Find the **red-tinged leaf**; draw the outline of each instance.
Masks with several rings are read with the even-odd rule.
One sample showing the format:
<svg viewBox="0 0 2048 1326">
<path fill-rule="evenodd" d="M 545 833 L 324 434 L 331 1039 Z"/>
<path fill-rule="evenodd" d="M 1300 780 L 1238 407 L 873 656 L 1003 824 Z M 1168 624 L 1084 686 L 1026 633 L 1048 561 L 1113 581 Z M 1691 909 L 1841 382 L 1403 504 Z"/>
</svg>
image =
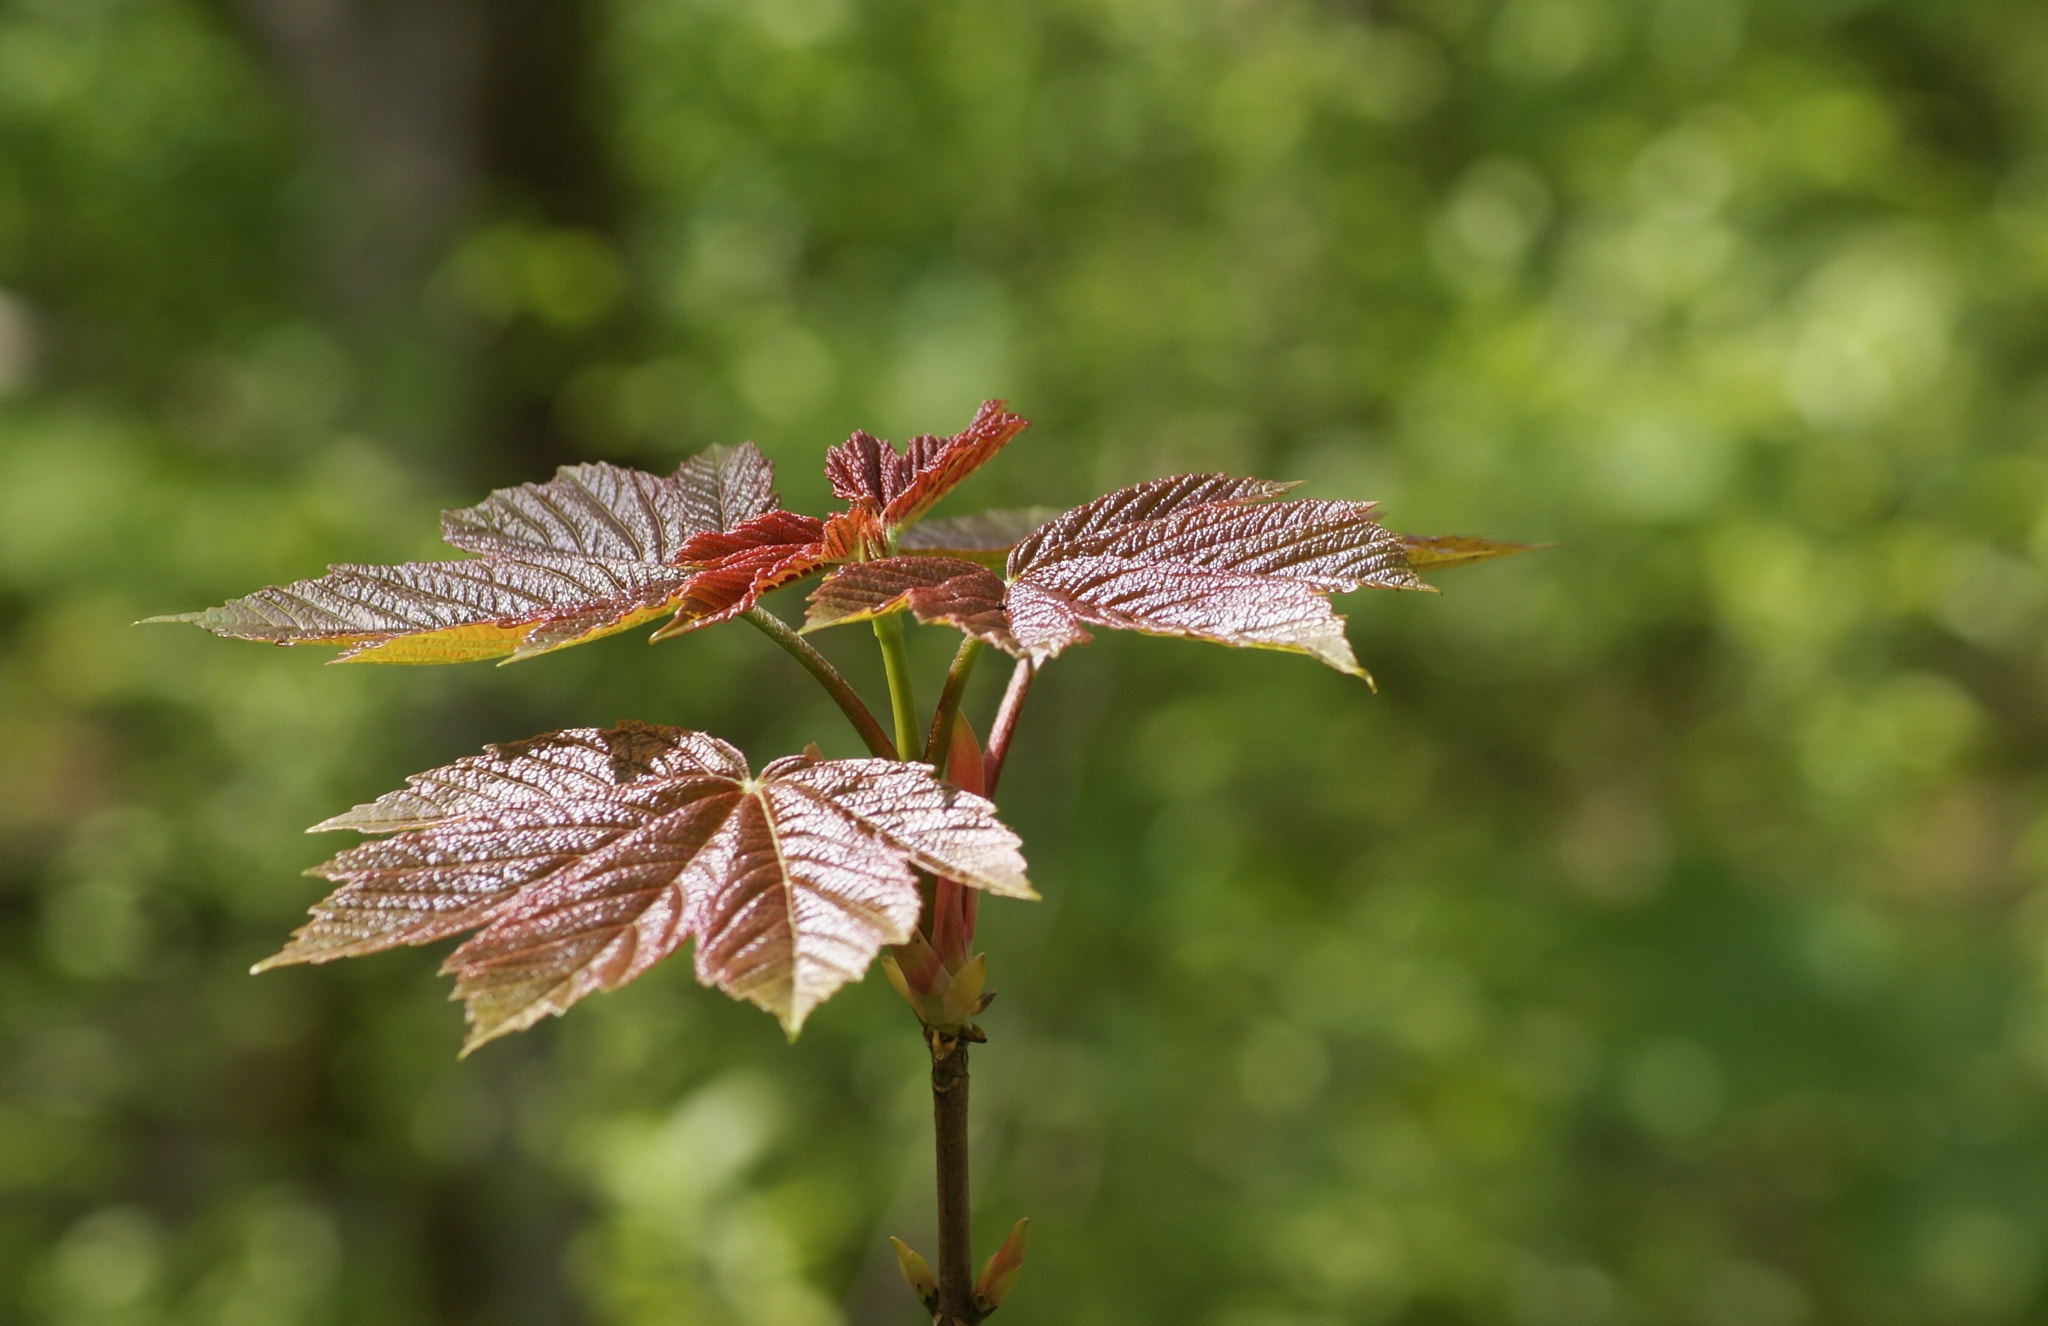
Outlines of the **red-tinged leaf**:
<svg viewBox="0 0 2048 1326">
<path fill-rule="evenodd" d="M 1428 536 L 1404 534 L 1402 538 L 1404 553 L 1412 570 L 1442 569 L 1540 550 L 1551 545 L 1499 541 L 1467 536 Z"/>
<path fill-rule="evenodd" d="M 1402 538 L 1373 522 L 1370 503 L 1276 499 L 1290 485 L 1216 475 L 1187 475 L 1162 479 L 1107 495 L 1047 522 L 1015 546 L 1008 560 L 1009 584 L 970 561 L 910 554 L 842 567 L 814 591 L 806 630 L 908 609 L 926 623 L 945 623 L 1020 656 L 1044 659 L 1091 638 L 1091 626 L 1305 653 L 1343 671 L 1363 675 L 1326 596 L 1367 586 L 1426 590 L 1407 565 Z"/>
<path fill-rule="evenodd" d="M 862 972 L 881 946 L 906 940 L 919 912 L 917 868 L 1008 896 L 1032 897 L 1017 845 L 986 800 L 938 781 L 927 766 L 880 760 L 782 759 L 752 778 L 739 751 L 705 734 L 632 722 L 611 730 L 575 729 L 499 748 L 412 779 L 409 787 L 324 824 L 394 834 L 347 850 L 312 873 L 341 884 L 271 964 L 324 961 L 476 930 L 446 963 L 469 1007 L 472 1046 L 560 1011 L 594 990 L 617 988 L 694 937 L 698 978 L 774 1012 L 793 1034 L 816 1003 Z"/>
<path fill-rule="evenodd" d="M 1376 503 L 1291 500 L 1276 502 L 1212 504 L 1174 512 L 1065 543 L 1039 565 L 1094 556 L 1152 565 L 1210 569 L 1299 581 L 1327 593 L 1350 591 L 1368 585 L 1385 588 L 1423 588 L 1408 569 L 1401 538 L 1370 520 Z M 1032 569 L 1012 556 L 1013 572 Z"/>
<path fill-rule="evenodd" d="M 503 859 L 504 873 L 494 876 L 454 846 L 458 832 L 446 826 L 472 824 L 485 835 L 500 831 L 502 814 L 538 809 L 545 813 L 607 800 L 626 787 L 704 775 L 730 779 L 746 777 L 746 762 L 729 745 L 702 734 L 631 722 L 612 729 L 570 729 L 515 743 L 489 746 L 483 754 L 407 778 L 408 786 L 314 826 L 310 832 L 350 829 L 374 835 L 442 828 L 440 855 L 421 856 L 410 838 L 365 843 L 308 872 L 344 885 L 312 909 L 312 920 L 296 931 L 284 949 L 257 968 L 362 955 L 406 944 L 427 943 L 474 928 L 537 873 L 561 867 L 606 838 L 602 821 L 554 825 L 551 839 L 530 855 Z"/>
<path fill-rule="evenodd" d="M 684 542 L 702 532 L 728 530 L 773 508 L 773 466 L 750 443 L 735 447 L 715 446 L 687 460 L 668 479 L 603 463 L 563 467 L 552 481 L 499 490 L 477 506 L 442 514 L 443 538 L 452 546 L 485 556 L 512 556 L 544 550 L 610 560 L 665 564 L 673 562 Z"/>
<path fill-rule="evenodd" d="M 1007 627 L 1004 581 L 989 570 L 971 562 L 936 556 L 900 556 L 844 565 L 828 576 L 811 595 L 804 631 L 865 620 L 908 608 L 924 623 L 946 623 L 1015 653 L 1019 646 Z"/>
<path fill-rule="evenodd" d="M 1374 523 L 1370 503 L 1276 499 L 1288 485 L 1216 475 L 1184 475 L 1127 488 L 1067 512 L 1017 545 L 1007 562 L 1010 579 L 1005 605 L 1017 652 L 1041 660 L 1090 638 L 1087 627 L 1096 626 L 1305 653 L 1343 671 L 1363 676 L 1326 595 L 1365 587 L 1426 588 L 1406 565 L 1400 537 Z"/>
<path fill-rule="evenodd" d="M 671 561 L 693 536 L 757 518 L 772 507 L 771 467 L 750 444 L 702 452 L 665 478 L 604 464 L 564 467 L 552 481 L 499 491 L 475 507 L 443 513 L 443 536 L 456 548 L 480 554 L 475 559 L 379 566 L 343 564 L 322 577 L 264 590 L 202 612 L 150 620 L 191 622 L 218 634 L 283 644 L 321 643 L 347 646 L 336 661 L 435 663 L 524 657 L 611 634 L 668 612 L 692 577 Z"/>
<path fill-rule="evenodd" d="M 1056 516 L 1021 541 L 1010 555 L 1011 568 L 1039 560 L 1041 547 L 1058 548 L 1139 525 L 1147 521 L 1205 505 L 1263 500 L 1282 496 L 1298 484 L 1215 474 L 1185 474 L 1151 480 L 1115 491 Z"/>
<path fill-rule="evenodd" d="M 1341 671 L 1363 676 L 1343 631 L 1343 621 L 1316 586 L 1280 577 L 1150 565 L 1103 556 L 1050 563 L 1019 578 L 1009 589 L 1008 608 L 1011 630 L 1023 653 L 1041 660 L 1092 638 L 1086 625 L 1308 654 Z"/>
<path fill-rule="evenodd" d="M 966 429 L 949 439 L 923 435 L 913 438 L 900 453 L 890 444 L 860 430 L 827 454 L 826 471 L 835 495 L 850 503 L 868 503 L 878 511 L 883 526 L 891 535 L 909 525 L 1029 425 L 1026 419 L 1004 412 L 1002 400 L 985 401 Z"/>
<path fill-rule="evenodd" d="M 883 555 L 886 542 L 871 507 L 862 504 L 824 520 L 782 511 L 769 512 L 730 531 L 700 535 L 684 545 L 678 558 L 697 567 L 676 603 L 673 618 L 653 635 L 657 641 L 727 620 L 751 608 L 761 595 L 796 582 L 836 564 Z"/>
<path fill-rule="evenodd" d="M 963 516 L 924 520 L 901 533 L 897 544 L 899 551 L 956 557 L 1000 565 L 1011 548 L 1062 512 L 1059 508 L 1033 507 L 984 511 Z"/>
</svg>

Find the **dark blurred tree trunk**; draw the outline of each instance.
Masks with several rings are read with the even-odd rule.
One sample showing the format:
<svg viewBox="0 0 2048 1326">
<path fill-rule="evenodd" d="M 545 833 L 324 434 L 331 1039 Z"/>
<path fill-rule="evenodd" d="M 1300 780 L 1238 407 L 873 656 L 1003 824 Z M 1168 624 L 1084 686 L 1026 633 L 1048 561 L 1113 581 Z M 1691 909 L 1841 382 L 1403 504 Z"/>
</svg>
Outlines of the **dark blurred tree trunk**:
<svg viewBox="0 0 2048 1326">
<path fill-rule="evenodd" d="M 612 234 L 619 218 L 602 138 L 595 120 L 594 7 L 579 0 L 233 0 L 239 14 L 333 161 L 345 195 L 335 200 L 327 279 L 336 303 L 353 322 L 384 336 L 441 338 L 463 381 L 452 460 L 476 479 L 498 482 L 541 477 L 555 465 L 572 459 L 554 422 L 553 395 L 577 359 L 578 339 L 521 322 L 459 333 L 425 324 L 422 297 L 428 280 L 466 230 L 500 216 Z"/>
<path fill-rule="evenodd" d="M 385 396 L 414 396 L 420 376 L 449 399 L 446 427 L 422 426 L 434 411 L 401 404 L 387 413 L 436 449 L 462 486 L 539 478 L 570 456 L 554 423 L 552 399 L 586 342 L 517 320 L 501 327 L 446 317 L 428 306 L 429 284 L 466 232 L 501 217 L 612 233 L 618 216 L 593 106 L 594 7 L 579 0 L 226 0 L 286 92 L 301 109 L 339 187 L 329 206 L 329 244 L 321 260 L 322 293 L 337 321 L 357 334 Z M 403 1199 L 424 1239 L 435 1321 L 483 1326 L 558 1326 L 581 1316 L 560 1274 L 567 1242 L 583 1221 L 577 1197 L 507 1152 L 469 1169 L 428 1173 Z M 345 1151 L 355 1123 L 336 1114 L 324 1126 Z M 492 1080 L 504 1086 L 518 1075 L 509 1061 Z M 527 1232 L 516 1247 L 506 1245 L 507 1224 Z M 337 1205 L 376 1208 L 393 1194 Z"/>
</svg>

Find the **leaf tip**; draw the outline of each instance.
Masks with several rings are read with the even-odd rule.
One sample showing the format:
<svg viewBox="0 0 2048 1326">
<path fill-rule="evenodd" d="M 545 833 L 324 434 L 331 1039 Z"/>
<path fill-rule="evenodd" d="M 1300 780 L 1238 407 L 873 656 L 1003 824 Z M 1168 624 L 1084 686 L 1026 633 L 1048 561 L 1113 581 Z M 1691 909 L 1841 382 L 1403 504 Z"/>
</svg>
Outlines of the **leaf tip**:
<svg viewBox="0 0 2048 1326">
<path fill-rule="evenodd" d="M 465 1060 L 483 1046 L 517 1029 L 514 1025 L 500 1023 L 489 1026 L 472 1026 L 458 1052 L 458 1061 Z"/>
<path fill-rule="evenodd" d="M 686 632 L 690 628 L 685 624 L 679 624 L 679 618 L 671 618 L 671 620 L 656 628 L 648 637 L 648 644 L 657 644 Z"/>
</svg>

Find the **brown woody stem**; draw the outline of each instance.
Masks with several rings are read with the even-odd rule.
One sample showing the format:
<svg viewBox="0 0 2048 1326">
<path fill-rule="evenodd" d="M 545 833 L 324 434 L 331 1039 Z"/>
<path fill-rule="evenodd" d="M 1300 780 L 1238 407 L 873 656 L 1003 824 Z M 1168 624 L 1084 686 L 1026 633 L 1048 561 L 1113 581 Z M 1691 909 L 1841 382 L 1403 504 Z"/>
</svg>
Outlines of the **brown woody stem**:
<svg viewBox="0 0 2048 1326">
<path fill-rule="evenodd" d="M 896 758 L 897 750 L 885 730 L 843 676 L 812 646 L 778 617 L 757 606 L 742 614 L 743 618 L 760 630 L 802 664 L 835 700 L 873 754 L 883 758 Z"/>
<path fill-rule="evenodd" d="M 947 770 L 947 758 L 952 731 L 968 682 L 984 643 L 973 636 L 965 636 L 948 671 L 933 717 L 925 749 L 925 760 L 944 776 Z"/>
<path fill-rule="evenodd" d="M 931 1080 L 933 1096 L 938 1219 L 939 1299 L 934 1326 L 971 1326 L 983 1319 L 973 1302 L 973 1273 L 970 1242 L 968 1128 L 969 1112 L 968 1039 L 927 1029 L 926 1036 L 932 1059 Z"/>
<path fill-rule="evenodd" d="M 990 732 L 984 754 L 984 795 L 993 798 L 1022 707 L 1035 676 L 1036 666 L 1030 658 L 1024 658 L 1017 661 Z"/>
</svg>

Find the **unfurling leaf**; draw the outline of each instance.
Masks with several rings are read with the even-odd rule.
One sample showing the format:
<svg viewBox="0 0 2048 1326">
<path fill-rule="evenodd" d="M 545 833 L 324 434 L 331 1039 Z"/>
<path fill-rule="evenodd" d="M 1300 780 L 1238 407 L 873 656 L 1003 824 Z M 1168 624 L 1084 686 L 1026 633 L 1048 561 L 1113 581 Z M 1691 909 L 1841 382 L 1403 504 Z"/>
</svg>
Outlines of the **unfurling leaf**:
<svg viewBox="0 0 2048 1326">
<path fill-rule="evenodd" d="M 1025 419 L 1003 412 L 1001 401 L 987 401 L 964 432 L 944 440 L 927 435 L 913 438 L 901 454 L 891 445 L 859 430 L 827 454 L 826 471 L 836 495 L 849 502 L 848 509 L 822 520 L 778 511 L 691 540 L 680 550 L 680 560 L 697 568 L 670 619 L 653 637 L 661 640 L 726 620 L 751 608 L 760 596 L 831 567 L 887 558 L 891 539 L 1026 426 Z"/>
<path fill-rule="evenodd" d="M 1006 896 L 1033 897 L 1015 839 L 986 800 L 938 781 L 927 766 L 893 761 L 784 757 L 752 777 L 738 750 L 700 732 L 628 722 L 610 730 L 572 729 L 497 748 L 409 780 L 409 786 L 319 826 L 393 834 L 347 850 L 310 873 L 340 884 L 280 953 L 261 966 L 322 961 L 477 931 L 446 960 L 472 1027 L 467 1049 L 561 1011 L 590 992 L 622 986 L 693 938 L 698 978 L 774 1013 L 793 1035 L 814 1006 L 864 970 L 881 946 L 908 940 L 919 914 L 917 868 Z"/>
<path fill-rule="evenodd" d="M 944 622 L 1019 656 L 1042 660 L 1089 639 L 1091 626 L 1306 653 L 1346 672 L 1363 675 L 1326 597 L 1364 587 L 1427 589 L 1410 568 L 1401 537 L 1372 521 L 1373 503 L 1278 499 L 1290 485 L 1218 475 L 1182 475 L 1129 487 L 1066 512 L 1024 537 L 1007 556 L 1007 581 L 970 561 L 909 554 L 839 569 L 814 592 L 807 629 L 907 609 L 925 622 Z"/>
<path fill-rule="evenodd" d="M 892 445 L 860 430 L 827 453 L 826 472 L 835 495 L 851 504 L 870 506 L 890 536 L 909 525 L 1029 425 L 1026 420 L 1004 411 L 1002 400 L 985 401 L 965 431 L 945 440 L 929 435 L 914 436 L 900 454 Z"/>
<path fill-rule="evenodd" d="M 493 658 L 521 658 L 608 635 L 669 612 L 695 575 L 675 561 L 691 538 L 755 521 L 773 508 L 772 467 L 751 444 L 711 449 L 687 461 L 666 478 L 605 464 L 565 467 L 549 482 L 501 490 L 476 507 L 443 513 L 443 538 L 475 558 L 421 563 L 335 566 L 324 577 L 271 588 L 202 612 L 150 620 L 191 622 L 221 635 L 286 644 L 346 645 L 336 661 L 447 663 Z"/>
<path fill-rule="evenodd" d="M 760 596 L 840 563 L 882 556 L 887 549 L 883 533 L 870 508 L 858 507 L 825 519 L 774 510 L 727 531 L 706 533 L 687 542 L 680 556 L 698 567 L 675 605 L 674 616 L 652 636 L 658 641 L 724 621 L 752 608 Z"/>
</svg>

